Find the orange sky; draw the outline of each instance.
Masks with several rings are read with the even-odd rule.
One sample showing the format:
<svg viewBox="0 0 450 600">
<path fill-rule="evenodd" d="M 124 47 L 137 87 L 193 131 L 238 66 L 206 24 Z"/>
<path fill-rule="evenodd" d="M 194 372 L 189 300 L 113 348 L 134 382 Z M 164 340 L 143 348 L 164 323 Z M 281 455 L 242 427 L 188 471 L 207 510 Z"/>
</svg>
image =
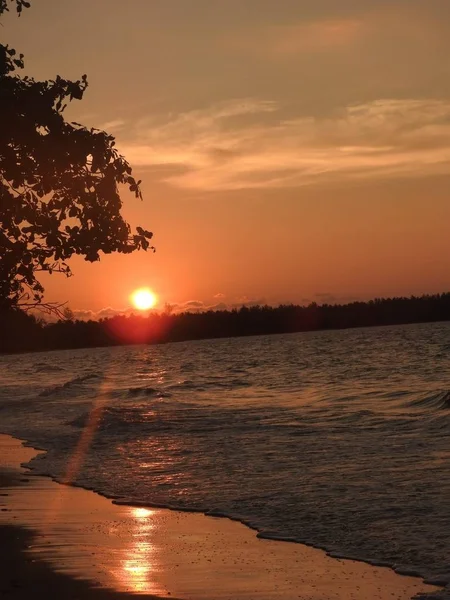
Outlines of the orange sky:
<svg viewBox="0 0 450 600">
<path fill-rule="evenodd" d="M 450 2 L 446 0 L 315 0 L 131 0 L 126 6 L 118 0 L 35 1 L 20 19 L 11 14 L 3 19 L 2 38 L 25 55 L 28 72 L 42 79 L 59 74 L 76 79 L 86 72 L 90 83 L 85 99 L 72 105 L 66 116 L 90 126 L 103 127 L 117 136 L 117 143 L 143 181 L 144 204 L 125 194 L 125 213 L 130 222 L 154 230 L 157 253 L 104 257 L 98 264 L 72 261 L 74 277 L 68 280 L 56 275 L 43 279 L 48 300 L 68 301 L 72 309 L 86 315 L 128 308 L 131 290 L 147 285 L 159 295 L 161 303 L 198 306 L 230 305 L 254 301 L 326 301 L 450 290 L 450 62 Z"/>
</svg>

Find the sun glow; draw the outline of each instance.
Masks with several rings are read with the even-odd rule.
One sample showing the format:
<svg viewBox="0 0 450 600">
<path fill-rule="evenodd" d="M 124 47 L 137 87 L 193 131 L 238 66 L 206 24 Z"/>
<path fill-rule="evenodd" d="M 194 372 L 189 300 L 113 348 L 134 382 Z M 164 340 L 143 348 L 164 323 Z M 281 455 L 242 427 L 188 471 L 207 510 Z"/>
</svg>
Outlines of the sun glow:
<svg viewBox="0 0 450 600">
<path fill-rule="evenodd" d="M 130 298 L 133 306 L 139 310 L 144 311 L 152 308 L 156 305 L 157 301 L 157 297 L 150 289 L 146 288 L 142 288 L 133 292 Z"/>
</svg>

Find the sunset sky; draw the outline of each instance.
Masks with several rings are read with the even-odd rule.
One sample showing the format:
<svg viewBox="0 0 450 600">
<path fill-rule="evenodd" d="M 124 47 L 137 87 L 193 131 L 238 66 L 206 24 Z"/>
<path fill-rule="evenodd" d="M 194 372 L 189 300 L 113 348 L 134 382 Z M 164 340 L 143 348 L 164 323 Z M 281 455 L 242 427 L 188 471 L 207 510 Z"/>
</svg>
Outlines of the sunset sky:
<svg viewBox="0 0 450 600">
<path fill-rule="evenodd" d="M 38 78 L 52 78 L 57 74 L 76 79 L 86 72 L 90 85 L 83 101 L 73 103 L 66 117 L 111 132 L 143 183 L 144 203 L 124 192 L 124 213 L 131 223 L 153 230 L 157 252 L 105 257 L 95 264 L 72 260 L 73 279 L 55 275 L 44 279 L 48 300 L 66 301 L 80 315 L 105 315 L 128 307 L 130 292 L 146 285 L 158 295 L 161 307 L 166 301 L 179 307 L 230 306 L 247 302 L 321 302 L 448 291 L 450 285 L 450 0 L 149 0 L 35 0 L 19 19 L 12 13 L 3 18 L 2 39 L 25 54 L 27 72 Z"/>
</svg>

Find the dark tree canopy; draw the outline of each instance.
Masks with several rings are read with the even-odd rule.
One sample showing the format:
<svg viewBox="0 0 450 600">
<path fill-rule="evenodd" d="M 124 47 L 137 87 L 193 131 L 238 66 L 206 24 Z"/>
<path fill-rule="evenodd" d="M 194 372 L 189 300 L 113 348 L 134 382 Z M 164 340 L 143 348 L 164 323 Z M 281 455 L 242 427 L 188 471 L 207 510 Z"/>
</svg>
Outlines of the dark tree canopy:
<svg viewBox="0 0 450 600">
<path fill-rule="evenodd" d="M 136 250 L 152 248 L 149 243 L 152 233 L 138 226 L 134 234 L 121 214 L 122 202 L 119 193 L 119 185 L 124 184 L 141 200 L 140 181 L 134 180 L 129 163 L 116 151 L 114 138 L 101 130 L 87 128 L 77 123 L 65 121 L 63 111 L 71 99 L 81 100 L 88 85 L 86 75 L 77 81 L 70 81 L 57 76 L 54 80 L 40 81 L 18 74 L 23 67 L 23 55 L 0 43 L 0 309 L 41 304 L 44 290 L 36 275 L 42 271 L 72 274 L 66 260 L 75 254 L 83 256 L 88 261 L 99 261 L 99 253 L 130 253 Z M 19 13 L 30 4 L 23 0 L 0 0 L 0 16 L 11 4 Z"/>
<path fill-rule="evenodd" d="M 47 350 L 146 343 L 150 344 L 214 338 L 292 333 L 310 331 L 445 321 L 450 322 L 450 292 L 431 296 L 376 299 L 368 302 L 354 302 L 342 305 L 319 304 L 313 303 L 307 306 L 286 305 L 274 306 L 253 306 L 230 310 L 210 310 L 206 312 L 194 312 L 174 313 L 169 310 L 151 313 L 147 316 L 137 315 L 119 315 L 97 321 L 76 320 L 74 314 L 56 322 L 45 322 L 21 311 L 15 311 L 5 317 L 0 312 L 0 352 Z M 367 333 L 361 332 L 364 338 Z"/>
</svg>

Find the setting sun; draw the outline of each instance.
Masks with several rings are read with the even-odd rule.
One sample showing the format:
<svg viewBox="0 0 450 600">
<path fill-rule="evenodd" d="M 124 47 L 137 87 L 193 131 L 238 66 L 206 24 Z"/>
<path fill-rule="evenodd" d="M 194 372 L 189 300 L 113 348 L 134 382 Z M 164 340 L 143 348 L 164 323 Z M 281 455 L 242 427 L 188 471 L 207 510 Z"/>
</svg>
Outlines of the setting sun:
<svg viewBox="0 0 450 600">
<path fill-rule="evenodd" d="M 146 288 L 142 288 L 132 292 L 131 299 L 133 306 L 139 310 L 144 311 L 152 308 L 156 305 L 157 301 L 157 297 L 150 289 Z"/>
</svg>

